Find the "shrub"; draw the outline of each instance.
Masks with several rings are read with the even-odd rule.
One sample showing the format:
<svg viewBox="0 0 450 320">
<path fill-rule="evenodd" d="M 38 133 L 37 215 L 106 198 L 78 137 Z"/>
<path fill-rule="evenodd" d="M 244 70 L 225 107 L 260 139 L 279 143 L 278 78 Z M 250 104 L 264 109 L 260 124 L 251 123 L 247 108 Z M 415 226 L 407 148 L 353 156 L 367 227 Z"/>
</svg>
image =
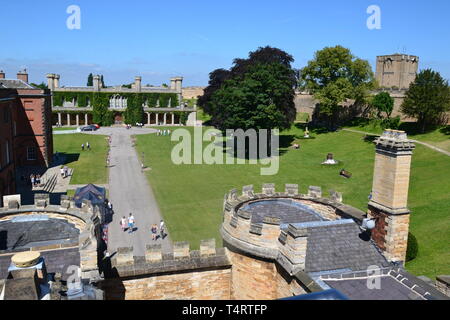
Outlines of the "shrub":
<svg viewBox="0 0 450 320">
<path fill-rule="evenodd" d="M 400 116 L 397 116 L 397 117 L 385 119 L 382 120 L 380 124 L 383 129 L 393 129 L 395 130 L 399 128 L 401 121 Z"/>
<path fill-rule="evenodd" d="M 408 262 L 414 260 L 417 256 L 419 249 L 418 241 L 417 240 L 415 236 L 411 233 L 409 233 L 408 240 L 406 258 L 406 262 Z"/>
</svg>

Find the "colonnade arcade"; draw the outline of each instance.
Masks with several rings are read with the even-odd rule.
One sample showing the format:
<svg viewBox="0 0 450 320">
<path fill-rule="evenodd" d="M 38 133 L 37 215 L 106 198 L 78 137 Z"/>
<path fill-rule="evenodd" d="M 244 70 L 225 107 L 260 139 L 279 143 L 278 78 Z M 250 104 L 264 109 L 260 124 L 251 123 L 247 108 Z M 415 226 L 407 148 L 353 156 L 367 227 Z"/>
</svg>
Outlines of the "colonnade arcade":
<svg viewBox="0 0 450 320">
<path fill-rule="evenodd" d="M 93 120 L 92 113 L 83 112 L 75 113 L 69 113 L 62 111 L 53 114 L 52 124 L 70 127 L 71 126 L 81 126 L 93 124 Z M 180 117 L 178 113 L 170 112 L 145 112 L 143 122 L 144 125 L 161 126 L 180 126 L 182 125 Z M 120 121 L 116 121 L 116 124 L 121 124 Z M 120 117 L 116 117 L 116 119 L 120 119 Z"/>
</svg>

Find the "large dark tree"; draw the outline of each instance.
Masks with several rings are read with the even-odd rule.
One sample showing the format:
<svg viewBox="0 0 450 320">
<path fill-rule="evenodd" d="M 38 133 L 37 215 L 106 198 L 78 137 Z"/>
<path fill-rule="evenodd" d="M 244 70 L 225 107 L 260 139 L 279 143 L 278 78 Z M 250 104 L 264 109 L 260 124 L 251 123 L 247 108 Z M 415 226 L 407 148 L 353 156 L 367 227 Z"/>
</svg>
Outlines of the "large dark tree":
<svg viewBox="0 0 450 320">
<path fill-rule="evenodd" d="M 93 85 L 93 75 L 91 72 L 88 77 L 87 84 L 88 87 L 92 87 Z"/>
<path fill-rule="evenodd" d="M 450 110 L 450 90 L 448 81 L 444 80 L 439 73 L 429 69 L 421 71 L 417 76 L 415 80 L 410 86 L 406 94 L 406 96 L 401 108 L 401 111 L 408 116 L 416 118 L 423 133 L 430 126 L 439 124 L 443 118 L 443 115 Z"/>
<path fill-rule="evenodd" d="M 104 78 L 102 74 L 101 76 L 100 83 L 102 88 L 106 88 L 104 81 Z"/>
<path fill-rule="evenodd" d="M 211 117 L 212 124 L 220 130 L 233 129 L 284 129 L 289 128 L 295 119 L 296 113 L 294 100 L 296 81 L 295 72 L 290 65 L 294 60 L 291 55 L 279 49 L 270 47 L 264 47 L 250 53 L 248 59 L 235 59 L 232 68 L 228 70 L 220 69 L 213 71 L 210 75 L 209 85 L 206 89 L 204 95 L 199 100 L 199 104 Z"/>
<path fill-rule="evenodd" d="M 327 118 L 329 127 L 335 126 L 335 119 L 339 111 L 340 105 L 348 99 L 353 99 L 358 104 L 367 102 L 368 91 L 375 86 L 374 76 L 368 61 L 357 58 L 352 54 L 350 50 L 341 46 L 327 47 L 315 53 L 315 58 L 308 62 L 307 66 L 300 71 L 301 82 L 306 90 L 310 91 L 320 103 L 320 107 L 319 114 Z"/>
</svg>

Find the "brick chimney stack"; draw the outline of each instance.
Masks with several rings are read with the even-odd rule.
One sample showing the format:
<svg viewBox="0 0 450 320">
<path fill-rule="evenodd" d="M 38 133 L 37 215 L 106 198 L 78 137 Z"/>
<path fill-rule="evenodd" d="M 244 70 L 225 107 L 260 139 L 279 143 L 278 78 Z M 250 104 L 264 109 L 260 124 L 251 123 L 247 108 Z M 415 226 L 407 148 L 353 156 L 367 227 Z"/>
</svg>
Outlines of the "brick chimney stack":
<svg viewBox="0 0 450 320">
<path fill-rule="evenodd" d="M 407 244 L 409 229 L 410 212 L 407 207 L 411 162 L 413 151 L 416 147 L 407 137 L 406 133 L 402 131 L 392 130 L 386 130 L 381 137 L 375 141 L 376 147 L 376 154 L 372 193 L 372 197 L 368 205 L 368 217 L 375 220 L 376 224 L 375 228 L 372 232 L 372 238 L 388 260 L 394 262 L 404 263 L 406 258 Z"/>
<path fill-rule="evenodd" d="M 24 71 L 19 71 L 17 74 L 17 79 L 24 81 L 26 83 L 28 83 L 28 74 L 26 69 L 22 70 Z"/>
</svg>

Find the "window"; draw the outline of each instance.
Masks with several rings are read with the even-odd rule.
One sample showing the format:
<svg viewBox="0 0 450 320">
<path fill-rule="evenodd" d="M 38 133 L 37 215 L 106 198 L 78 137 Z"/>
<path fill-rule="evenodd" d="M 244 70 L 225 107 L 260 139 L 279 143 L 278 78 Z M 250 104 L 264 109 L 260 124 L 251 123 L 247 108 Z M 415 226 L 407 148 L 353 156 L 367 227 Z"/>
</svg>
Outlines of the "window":
<svg viewBox="0 0 450 320">
<path fill-rule="evenodd" d="M 9 123 L 10 119 L 10 111 L 9 106 L 6 106 L 4 109 L 4 123 Z"/>
<path fill-rule="evenodd" d="M 36 160 L 36 148 L 34 147 L 27 147 L 27 160 Z"/>
<path fill-rule="evenodd" d="M 11 160 L 10 154 L 10 150 L 9 141 L 6 141 L 5 148 L 5 153 L 6 165 L 10 164 Z"/>
</svg>

